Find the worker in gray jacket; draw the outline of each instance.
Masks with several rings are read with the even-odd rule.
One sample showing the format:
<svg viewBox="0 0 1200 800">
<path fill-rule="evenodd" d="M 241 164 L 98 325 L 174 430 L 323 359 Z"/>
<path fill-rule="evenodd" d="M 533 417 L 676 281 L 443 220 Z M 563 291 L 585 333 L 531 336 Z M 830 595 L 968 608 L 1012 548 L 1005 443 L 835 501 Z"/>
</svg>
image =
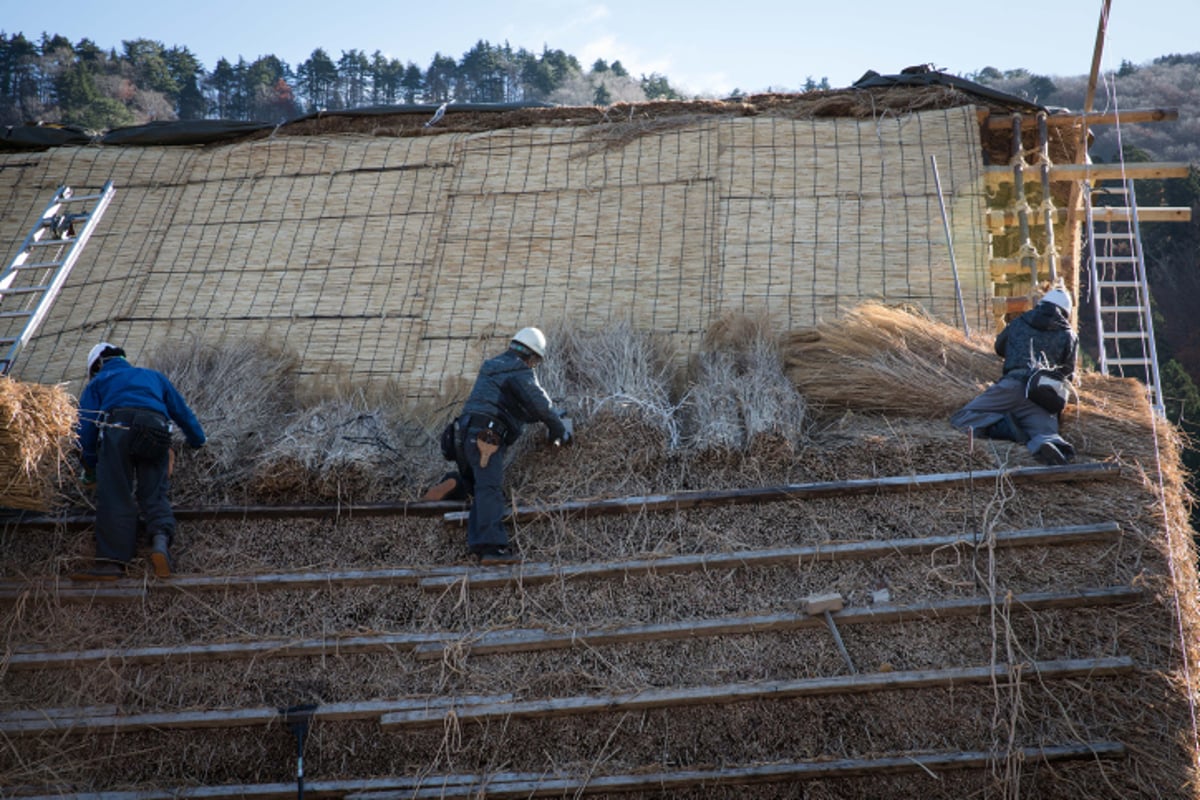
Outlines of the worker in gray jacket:
<svg viewBox="0 0 1200 800">
<path fill-rule="evenodd" d="M 1036 460 L 1047 465 L 1064 464 L 1074 459 L 1075 449 L 1060 436 L 1058 418 L 1067 397 L 1066 385 L 1074 377 L 1078 341 L 1070 323 L 1071 297 L 1062 287 L 1056 287 L 1045 294 L 1036 306 L 1010 322 L 995 340 L 994 351 L 1004 359 L 1002 378 L 952 416 L 950 421 L 958 430 L 969 431 L 986 438 L 1005 439 L 1023 443 Z"/>
<path fill-rule="evenodd" d="M 558 412 L 533 371 L 545 356 L 546 338 L 539 329 L 528 326 L 515 334 L 505 352 L 484 362 L 461 414 L 454 424 L 454 445 L 458 474 L 449 476 L 425 497 L 437 500 L 454 492 L 474 495 L 469 514 L 467 540 L 469 552 L 486 564 L 516 563 L 521 558 L 512 550 L 504 521 L 505 500 L 502 488 L 506 451 L 519 438 L 526 424 L 541 422 L 546 425 L 551 440 L 558 444 L 568 443 L 573 435 L 571 421 Z"/>
</svg>

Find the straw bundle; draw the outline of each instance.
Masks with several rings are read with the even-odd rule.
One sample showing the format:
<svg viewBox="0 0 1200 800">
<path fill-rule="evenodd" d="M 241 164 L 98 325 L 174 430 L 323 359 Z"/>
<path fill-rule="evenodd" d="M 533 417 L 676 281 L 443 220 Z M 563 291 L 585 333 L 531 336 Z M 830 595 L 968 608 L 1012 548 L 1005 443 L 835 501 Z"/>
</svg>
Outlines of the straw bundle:
<svg viewBox="0 0 1200 800">
<path fill-rule="evenodd" d="M 432 471 L 436 446 L 428 432 L 419 425 L 392 420 L 386 411 L 368 403 L 364 395 L 359 393 L 350 397 L 327 399 L 296 413 L 277 436 L 255 458 L 255 473 L 248 483 L 253 494 L 269 498 L 288 499 L 359 501 L 386 498 L 396 485 L 419 482 Z"/>
<path fill-rule="evenodd" d="M 160 347 L 148 359 L 148 365 L 161 371 L 169 377 L 196 414 L 208 437 L 207 446 L 194 458 L 182 458 L 178 464 L 175 484 L 177 501 L 195 500 L 201 492 L 210 500 L 223 501 L 236 488 L 244 485 L 254 473 L 256 460 L 283 420 L 296 411 L 296 356 L 264 340 L 238 340 L 209 345 L 195 342 L 177 342 Z"/>
<path fill-rule="evenodd" d="M 854 309 L 838 320 L 820 324 L 815 330 L 793 331 L 780 338 L 786 373 L 810 402 L 833 407 L 925 417 L 945 417 L 974 397 L 982 389 L 981 383 L 998 378 L 1000 364 L 985 342 L 968 340 L 961 332 L 909 308 L 898 308 L 870 302 Z"/>
<path fill-rule="evenodd" d="M 0 377 L 0 506 L 32 510 L 48 510 L 55 480 L 59 477 L 70 445 L 76 419 L 76 410 L 73 400 L 62 387 L 16 382 L 7 377 Z"/>
<path fill-rule="evenodd" d="M 671 390 L 673 372 L 671 354 L 661 338 L 636 330 L 628 321 L 615 321 L 596 331 L 584 331 L 566 323 L 555 323 L 547 328 L 548 343 L 547 357 L 540 370 L 544 387 L 553 399 L 581 422 L 602 413 L 620 418 L 634 419 L 660 434 L 668 447 L 678 446 L 680 435 Z"/>
<path fill-rule="evenodd" d="M 689 386 L 683 408 L 690 446 L 698 450 L 745 450 L 762 437 L 794 445 L 802 438 L 805 410 L 804 400 L 785 376 L 777 338 L 773 335 L 771 319 L 767 316 L 734 315 L 725 315 L 709 328 L 700 352 L 692 361 Z"/>
</svg>

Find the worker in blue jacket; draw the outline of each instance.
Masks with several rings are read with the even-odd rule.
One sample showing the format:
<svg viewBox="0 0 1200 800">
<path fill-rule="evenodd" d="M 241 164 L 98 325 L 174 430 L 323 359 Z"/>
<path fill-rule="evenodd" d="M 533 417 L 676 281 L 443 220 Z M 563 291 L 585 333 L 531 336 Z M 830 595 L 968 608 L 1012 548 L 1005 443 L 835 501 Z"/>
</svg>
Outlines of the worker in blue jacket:
<svg viewBox="0 0 1200 800">
<path fill-rule="evenodd" d="M 573 435 L 571 421 L 557 411 L 533 371 L 545 356 L 546 338 L 540 329 L 529 327 L 515 334 L 505 352 L 484 362 L 461 414 L 455 423 L 454 449 L 458 470 L 427 494 L 426 499 L 441 499 L 450 494 L 474 494 L 468 518 L 467 549 L 485 564 L 515 563 L 521 559 L 510 547 L 508 533 L 503 521 L 505 502 L 503 491 L 504 460 L 508 449 L 521 435 L 526 424 L 540 422 L 547 426 L 551 440 L 558 444 L 568 443 Z"/>
<path fill-rule="evenodd" d="M 151 540 L 150 559 L 157 577 L 169 577 L 172 570 L 170 548 L 175 532 L 175 520 L 168 496 L 169 490 L 171 421 L 178 425 L 190 446 L 197 449 L 207 442 L 204 430 L 176 387 L 160 372 L 130 364 L 123 349 L 103 341 L 91 349 L 87 361 L 89 380 L 80 397 L 77 434 L 84 468 L 84 483 L 94 482 L 96 493 L 96 560 L 93 568 L 73 576 L 79 579 L 110 580 L 121 577 L 136 551 L 139 510 Z"/>
</svg>

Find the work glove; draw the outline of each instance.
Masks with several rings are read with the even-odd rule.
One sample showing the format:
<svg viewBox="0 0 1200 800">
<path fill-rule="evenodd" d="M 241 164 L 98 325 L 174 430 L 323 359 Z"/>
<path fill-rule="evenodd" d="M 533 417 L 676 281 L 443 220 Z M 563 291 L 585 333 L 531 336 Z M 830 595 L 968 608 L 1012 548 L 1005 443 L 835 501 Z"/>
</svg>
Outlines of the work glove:
<svg viewBox="0 0 1200 800">
<path fill-rule="evenodd" d="M 574 437 L 574 428 L 572 419 L 562 414 L 561 419 L 564 427 L 564 431 L 562 435 L 554 440 L 554 444 L 558 446 L 570 443 Z"/>
</svg>

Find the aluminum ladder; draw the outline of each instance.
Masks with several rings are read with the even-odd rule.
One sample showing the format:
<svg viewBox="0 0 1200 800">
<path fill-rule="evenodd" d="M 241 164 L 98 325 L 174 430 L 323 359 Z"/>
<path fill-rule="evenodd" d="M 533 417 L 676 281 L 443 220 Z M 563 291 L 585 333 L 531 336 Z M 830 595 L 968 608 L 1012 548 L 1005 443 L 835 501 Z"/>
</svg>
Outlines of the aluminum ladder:
<svg viewBox="0 0 1200 800">
<path fill-rule="evenodd" d="M 1164 412 L 1148 284 L 1137 216 L 1137 206 L 1132 180 L 1127 180 L 1121 187 L 1093 189 L 1086 183 L 1084 194 L 1089 235 L 1088 240 L 1089 271 L 1097 334 L 1100 369 L 1106 374 L 1137 378 L 1145 384 L 1152 407 L 1162 416 Z M 1105 212 L 1105 206 L 1093 206 L 1093 192 L 1102 192 L 1125 199 L 1121 212 Z"/>
<path fill-rule="evenodd" d="M 70 187 L 60 186 L 21 246 L 18 253 L 0 276 L 0 366 L 0 376 L 8 374 L 18 354 L 37 331 L 112 199 L 116 190 L 109 180 L 97 194 L 75 195 Z"/>
</svg>

